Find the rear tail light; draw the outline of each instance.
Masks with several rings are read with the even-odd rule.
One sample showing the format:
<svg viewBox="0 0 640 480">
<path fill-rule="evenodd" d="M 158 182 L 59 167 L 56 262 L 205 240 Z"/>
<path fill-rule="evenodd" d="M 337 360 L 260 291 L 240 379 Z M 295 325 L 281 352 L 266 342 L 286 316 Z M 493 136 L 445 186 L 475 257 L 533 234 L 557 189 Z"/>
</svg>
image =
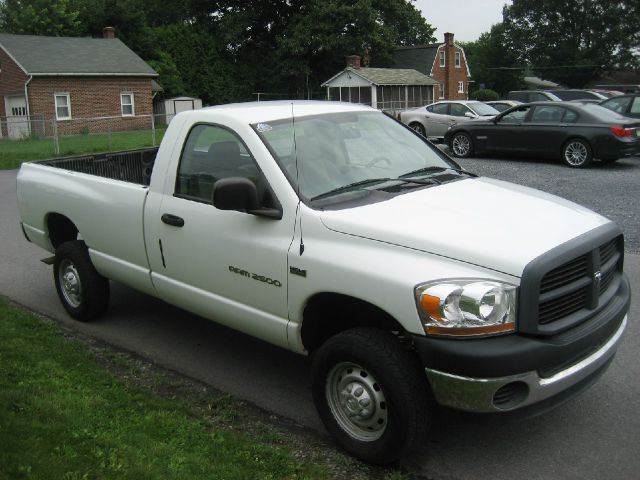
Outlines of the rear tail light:
<svg viewBox="0 0 640 480">
<path fill-rule="evenodd" d="M 611 126 L 610 129 L 615 135 L 617 137 L 633 136 L 636 132 L 632 129 L 630 129 L 620 126 Z"/>
</svg>

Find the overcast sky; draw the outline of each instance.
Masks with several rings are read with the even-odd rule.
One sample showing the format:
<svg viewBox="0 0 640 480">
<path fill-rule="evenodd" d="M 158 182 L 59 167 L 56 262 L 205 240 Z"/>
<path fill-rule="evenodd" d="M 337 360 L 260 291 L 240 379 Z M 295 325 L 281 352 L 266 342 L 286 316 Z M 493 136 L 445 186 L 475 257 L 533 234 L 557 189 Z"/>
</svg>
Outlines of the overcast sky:
<svg viewBox="0 0 640 480">
<path fill-rule="evenodd" d="M 415 6 L 421 11 L 428 22 L 437 29 L 434 34 L 438 43 L 443 41 L 445 32 L 453 32 L 455 41 L 474 41 L 483 33 L 489 31 L 492 25 L 502 21 L 502 8 L 505 3 L 511 4 L 511 0 L 415 0 Z"/>
</svg>

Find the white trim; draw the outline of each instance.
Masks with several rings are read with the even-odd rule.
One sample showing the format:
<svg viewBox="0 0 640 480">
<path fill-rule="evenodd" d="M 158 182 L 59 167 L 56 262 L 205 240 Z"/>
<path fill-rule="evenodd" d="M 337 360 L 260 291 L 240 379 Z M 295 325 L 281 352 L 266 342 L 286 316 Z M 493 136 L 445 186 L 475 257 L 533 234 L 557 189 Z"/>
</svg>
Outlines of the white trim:
<svg viewBox="0 0 640 480">
<path fill-rule="evenodd" d="M 443 83 L 439 83 L 439 99 L 444 99 L 445 97 L 445 84 Z"/>
<path fill-rule="evenodd" d="M 446 49 L 441 51 L 442 50 L 438 49 L 437 58 L 438 56 L 438 63 L 441 69 L 442 68 L 446 68 Z"/>
<path fill-rule="evenodd" d="M 458 93 L 465 93 L 464 88 L 464 81 L 458 81 Z"/>
<path fill-rule="evenodd" d="M 54 105 L 56 120 L 71 120 L 72 118 L 71 108 L 70 93 L 68 92 L 56 92 L 52 95 L 54 95 Z M 68 116 L 64 117 L 60 117 L 58 114 L 58 108 L 57 97 L 66 97 L 67 101 Z"/>
<path fill-rule="evenodd" d="M 133 91 L 125 91 L 120 93 L 121 113 L 122 117 L 131 117 L 135 116 L 135 96 Z M 123 96 L 124 96 L 126 95 L 130 96 L 130 105 L 129 103 L 125 104 L 123 101 Z M 131 113 L 125 113 L 124 110 L 125 105 L 129 105 L 131 106 Z"/>
<path fill-rule="evenodd" d="M 120 76 L 141 77 L 159 77 L 159 74 L 143 73 L 84 73 L 59 73 L 61 72 L 54 73 L 34 72 L 29 75 L 36 76 L 64 76 L 62 77 L 71 76 L 79 76 L 83 77 L 90 76 L 115 76 L 122 77 Z"/>
<path fill-rule="evenodd" d="M 461 68 L 461 56 L 462 56 L 460 51 L 455 51 L 454 56 L 454 68 Z"/>
<path fill-rule="evenodd" d="M 25 75 L 30 75 L 27 71 L 15 58 L 1 43 L 0 47 L 11 60 L 23 71 Z"/>
<path fill-rule="evenodd" d="M 460 46 L 456 44 L 454 44 L 455 47 L 459 49 L 462 53 L 462 57 L 463 56 L 468 77 L 471 77 L 470 68 L 469 70 L 469 65 L 466 59 L 466 54 L 463 48 Z"/>
</svg>

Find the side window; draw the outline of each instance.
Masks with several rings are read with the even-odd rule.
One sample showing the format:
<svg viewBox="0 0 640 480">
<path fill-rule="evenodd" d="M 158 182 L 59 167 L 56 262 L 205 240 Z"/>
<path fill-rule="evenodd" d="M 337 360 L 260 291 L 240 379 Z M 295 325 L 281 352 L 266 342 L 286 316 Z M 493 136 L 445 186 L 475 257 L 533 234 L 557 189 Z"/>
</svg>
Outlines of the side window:
<svg viewBox="0 0 640 480">
<path fill-rule="evenodd" d="M 548 101 L 549 99 L 544 94 L 536 92 L 529 92 L 529 100 L 530 102 L 543 101 Z"/>
<path fill-rule="evenodd" d="M 237 136 L 224 128 L 210 125 L 197 125 L 190 131 L 181 155 L 175 189 L 175 195 L 211 203 L 214 183 L 221 178 L 238 177 L 248 178 L 258 185 L 260 173 L 258 167 Z"/>
<path fill-rule="evenodd" d="M 500 118 L 500 123 L 507 123 L 509 124 L 522 123 L 524 119 L 529 111 L 531 107 L 523 107 L 516 110 L 512 111 Z"/>
<path fill-rule="evenodd" d="M 632 97 L 624 97 L 622 98 L 614 98 L 604 103 L 601 105 L 615 112 L 622 114 L 626 112 L 631 102 Z M 640 107 L 640 105 L 637 107 L 636 108 Z"/>
<path fill-rule="evenodd" d="M 434 105 L 433 104 L 431 112 L 437 114 L 445 115 L 448 114 L 448 110 L 449 104 L 447 103 L 442 103 Z"/>
<path fill-rule="evenodd" d="M 452 103 L 451 106 L 450 111 L 450 115 L 460 117 L 464 117 L 466 113 L 471 111 L 464 105 L 455 103 Z"/>
<path fill-rule="evenodd" d="M 577 113 L 572 110 L 566 109 L 564 116 L 562 120 L 563 123 L 576 123 L 579 117 L 578 113 Z"/>
<path fill-rule="evenodd" d="M 433 113 L 434 106 L 432 105 L 430 105 L 424 108 L 429 112 Z"/>
<path fill-rule="evenodd" d="M 640 114 L 640 97 L 635 97 L 631 106 L 630 113 L 639 114 Z"/>
<path fill-rule="evenodd" d="M 565 112 L 565 109 L 561 107 L 551 106 L 536 106 L 531 119 L 531 122 L 544 123 L 559 123 L 562 119 Z"/>
</svg>

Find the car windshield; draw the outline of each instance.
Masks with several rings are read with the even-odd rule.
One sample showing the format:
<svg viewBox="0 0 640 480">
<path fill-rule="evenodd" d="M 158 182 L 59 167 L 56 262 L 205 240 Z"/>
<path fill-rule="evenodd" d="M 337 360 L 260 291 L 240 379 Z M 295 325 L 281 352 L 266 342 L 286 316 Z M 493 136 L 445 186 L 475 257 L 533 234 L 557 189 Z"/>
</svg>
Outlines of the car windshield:
<svg viewBox="0 0 640 480">
<path fill-rule="evenodd" d="M 253 126 L 276 157 L 279 164 L 301 196 L 309 200 L 334 194 L 378 188 L 391 182 L 403 182 L 397 178 L 408 173 L 435 167 L 440 169 L 425 170 L 423 176 L 434 175 L 440 170 L 459 167 L 453 162 L 448 162 L 427 141 L 399 123 L 380 112 L 369 112 L 358 111 L 324 114 L 257 124 Z"/>
<path fill-rule="evenodd" d="M 480 116 L 491 116 L 496 115 L 500 112 L 491 106 L 481 102 L 471 102 L 466 105 L 474 111 L 474 112 Z"/>
</svg>

